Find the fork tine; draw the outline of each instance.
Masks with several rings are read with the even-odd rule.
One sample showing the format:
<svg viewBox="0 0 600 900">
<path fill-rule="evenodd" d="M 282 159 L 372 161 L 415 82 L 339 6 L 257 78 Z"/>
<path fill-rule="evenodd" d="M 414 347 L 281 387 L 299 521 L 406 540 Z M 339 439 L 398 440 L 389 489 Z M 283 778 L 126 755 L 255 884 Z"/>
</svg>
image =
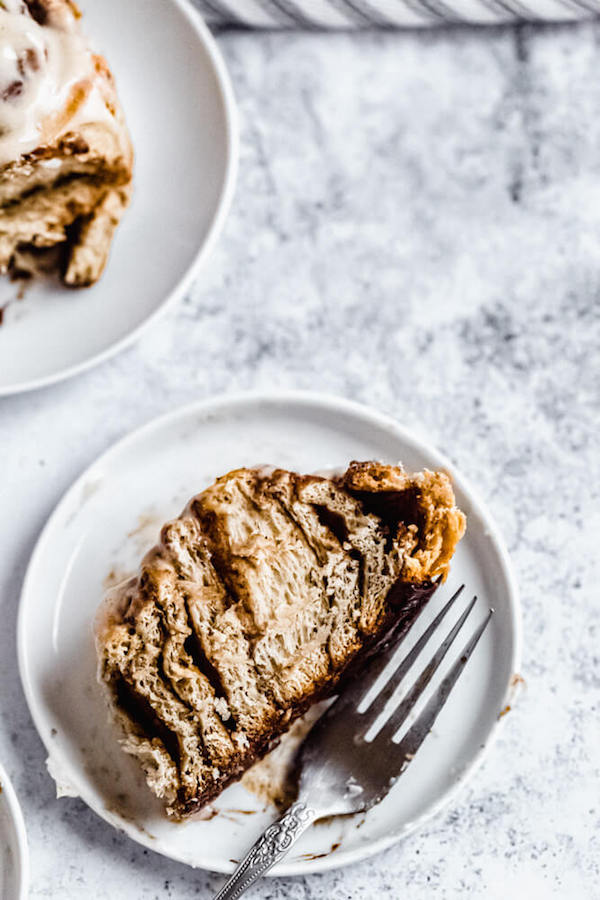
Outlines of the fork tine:
<svg viewBox="0 0 600 900">
<path fill-rule="evenodd" d="M 402 761 L 402 767 L 398 775 L 402 773 L 410 762 L 434 724 L 441 710 L 444 706 L 454 686 L 487 626 L 495 610 L 490 609 L 485 619 L 466 644 L 462 652 L 429 701 L 415 722 L 397 745 L 391 744 L 394 752 Z"/>
<path fill-rule="evenodd" d="M 377 739 L 390 740 L 400 727 L 431 680 L 473 608 L 478 598 L 474 597 L 426 666 L 424 667 L 410 691 L 406 695 L 377 735 Z M 371 717 L 371 724 L 376 720 Z"/>
<path fill-rule="evenodd" d="M 401 681 L 412 666 L 424 647 L 443 620 L 455 601 L 464 589 L 463 583 L 448 601 L 399 665 L 381 691 L 362 712 L 369 712 L 371 722 L 381 714 Z"/>
<path fill-rule="evenodd" d="M 358 709 L 373 686 L 378 680 L 402 643 L 405 638 L 404 634 L 399 640 L 395 640 L 370 660 L 363 677 L 356 678 L 345 685 L 334 705 L 337 711 L 343 708 L 350 708 L 354 711 Z M 425 612 L 426 607 L 420 610 L 414 621 L 410 623 L 407 633 L 409 633 Z M 446 605 L 449 609 L 450 604 L 455 600 L 464 588 L 464 583 L 458 589 Z M 440 622 L 445 609 L 439 614 Z"/>
</svg>

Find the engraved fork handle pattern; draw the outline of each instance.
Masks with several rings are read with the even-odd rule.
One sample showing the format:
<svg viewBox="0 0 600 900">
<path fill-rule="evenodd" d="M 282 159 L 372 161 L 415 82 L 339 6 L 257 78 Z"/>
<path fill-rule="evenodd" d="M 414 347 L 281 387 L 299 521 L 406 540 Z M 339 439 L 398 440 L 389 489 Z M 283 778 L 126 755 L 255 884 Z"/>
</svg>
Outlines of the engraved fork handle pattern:
<svg viewBox="0 0 600 900">
<path fill-rule="evenodd" d="M 291 806 L 278 821 L 267 828 L 238 866 L 229 880 L 213 900 L 237 900 L 253 883 L 259 879 L 280 859 L 286 855 L 292 845 L 309 826 L 314 822 L 318 815 L 317 811 L 299 800 Z"/>
</svg>

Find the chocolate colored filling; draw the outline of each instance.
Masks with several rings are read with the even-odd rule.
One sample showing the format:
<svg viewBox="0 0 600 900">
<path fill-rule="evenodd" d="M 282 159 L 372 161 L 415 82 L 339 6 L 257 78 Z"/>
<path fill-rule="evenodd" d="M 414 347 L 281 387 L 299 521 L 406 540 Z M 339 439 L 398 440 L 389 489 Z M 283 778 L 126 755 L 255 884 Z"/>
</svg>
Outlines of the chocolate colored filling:
<svg viewBox="0 0 600 900">
<path fill-rule="evenodd" d="M 348 529 L 345 521 L 342 515 L 321 505 L 314 504 L 313 507 L 321 524 L 329 530 L 337 539 L 342 547 L 348 540 Z"/>
<path fill-rule="evenodd" d="M 409 488 L 402 491 L 385 491 L 379 492 L 357 491 L 349 491 L 358 500 L 365 512 L 377 516 L 389 531 L 388 546 L 395 537 L 400 523 L 417 525 L 420 532 L 423 526 L 423 517 L 418 500 L 418 490 L 414 488 Z"/>
<path fill-rule="evenodd" d="M 26 0 L 26 4 L 31 15 L 38 24 L 43 25 L 47 22 L 48 14 L 46 4 L 41 0 Z"/>
<path fill-rule="evenodd" d="M 123 677 L 115 680 L 114 691 L 118 706 L 128 715 L 132 722 L 141 729 L 149 740 L 158 738 L 162 743 L 176 765 L 178 765 L 180 757 L 179 744 L 176 734 L 168 728 L 164 722 L 157 716 L 149 702 L 132 687 Z"/>
</svg>

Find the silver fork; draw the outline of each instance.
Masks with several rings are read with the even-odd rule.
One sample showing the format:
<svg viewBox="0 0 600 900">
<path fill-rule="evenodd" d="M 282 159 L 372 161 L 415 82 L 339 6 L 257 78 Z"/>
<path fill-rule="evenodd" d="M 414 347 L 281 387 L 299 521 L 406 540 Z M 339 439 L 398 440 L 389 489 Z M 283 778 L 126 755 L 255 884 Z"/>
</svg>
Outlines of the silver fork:
<svg viewBox="0 0 600 900">
<path fill-rule="evenodd" d="M 381 800 L 408 766 L 430 730 L 490 620 L 492 609 L 471 636 L 432 696 L 414 722 L 398 742 L 392 741 L 434 675 L 475 605 L 475 596 L 402 699 L 395 697 L 398 687 L 463 590 L 462 584 L 392 673 L 377 695 L 365 706 L 364 701 L 396 652 L 398 646 L 393 646 L 374 660 L 360 678 L 351 682 L 316 723 L 299 749 L 300 776 L 298 798 L 278 821 L 268 827 L 241 862 L 214 900 L 236 900 L 286 854 L 298 838 L 315 820 L 328 816 L 366 811 Z M 387 718 L 373 737 L 373 729 L 383 713 Z"/>
</svg>

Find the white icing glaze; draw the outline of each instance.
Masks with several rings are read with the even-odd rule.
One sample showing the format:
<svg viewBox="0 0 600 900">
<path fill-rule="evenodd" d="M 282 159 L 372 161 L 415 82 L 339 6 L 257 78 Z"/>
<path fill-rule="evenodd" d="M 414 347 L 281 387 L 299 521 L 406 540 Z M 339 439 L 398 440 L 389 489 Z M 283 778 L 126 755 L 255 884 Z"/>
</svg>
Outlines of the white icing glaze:
<svg viewBox="0 0 600 900">
<path fill-rule="evenodd" d="M 68 125 L 72 127 L 84 121 L 103 119 L 109 114 L 98 87 L 92 54 L 85 39 L 80 33 L 74 20 L 71 27 L 58 28 L 47 24 L 40 26 L 17 0 L 4 0 L 0 7 L 0 165 L 5 164 L 51 140 Z"/>
</svg>

